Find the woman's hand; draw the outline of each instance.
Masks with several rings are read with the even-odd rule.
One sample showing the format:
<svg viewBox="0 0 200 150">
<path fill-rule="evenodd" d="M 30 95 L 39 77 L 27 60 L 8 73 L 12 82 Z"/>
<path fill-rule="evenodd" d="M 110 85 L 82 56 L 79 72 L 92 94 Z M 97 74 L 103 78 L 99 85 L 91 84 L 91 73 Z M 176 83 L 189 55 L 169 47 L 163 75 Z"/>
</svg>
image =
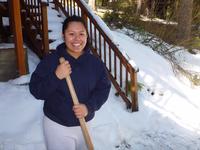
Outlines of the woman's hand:
<svg viewBox="0 0 200 150">
<path fill-rule="evenodd" d="M 75 115 L 78 119 L 86 117 L 88 113 L 88 110 L 85 104 L 78 104 L 73 106 L 73 110 L 75 114 Z"/>
<path fill-rule="evenodd" d="M 56 75 L 60 80 L 65 78 L 71 74 L 71 67 L 68 61 L 63 61 L 62 63 L 57 66 L 55 73 Z"/>
</svg>

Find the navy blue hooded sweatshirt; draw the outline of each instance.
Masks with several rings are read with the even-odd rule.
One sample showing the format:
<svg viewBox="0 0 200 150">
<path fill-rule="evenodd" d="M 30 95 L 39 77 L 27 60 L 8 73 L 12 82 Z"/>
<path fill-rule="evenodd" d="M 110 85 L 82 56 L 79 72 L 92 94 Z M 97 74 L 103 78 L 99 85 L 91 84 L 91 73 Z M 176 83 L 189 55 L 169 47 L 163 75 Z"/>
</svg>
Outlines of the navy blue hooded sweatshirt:
<svg viewBox="0 0 200 150">
<path fill-rule="evenodd" d="M 34 97 L 38 99 L 45 100 L 43 110 L 45 115 L 52 120 L 62 125 L 67 126 L 76 126 L 80 125 L 78 120 L 74 114 L 72 109 L 73 103 L 67 84 L 65 79 L 61 80 L 56 77 L 55 72 L 56 69 L 59 64 L 59 58 L 62 57 L 69 61 L 72 69 L 71 78 L 74 85 L 75 90 L 80 103 L 82 103 L 86 105 L 88 109 L 88 114 L 85 119 L 87 121 L 91 120 L 94 116 L 96 110 L 97 110 L 104 104 L 108 97 L 111 85 L 110 81 L 107 74 L 105 66 L 100 59 L 91 54 L 89 49 L 85 50 L 85 52 L 77 59 L 76 59 L 67 53 L 65 43 L 63 43 L 57 47 L 56 51 L 46 56 L 38 65 L 36 69 L 32 74 L 29 86 L 30 91 Z"/>
</svg>

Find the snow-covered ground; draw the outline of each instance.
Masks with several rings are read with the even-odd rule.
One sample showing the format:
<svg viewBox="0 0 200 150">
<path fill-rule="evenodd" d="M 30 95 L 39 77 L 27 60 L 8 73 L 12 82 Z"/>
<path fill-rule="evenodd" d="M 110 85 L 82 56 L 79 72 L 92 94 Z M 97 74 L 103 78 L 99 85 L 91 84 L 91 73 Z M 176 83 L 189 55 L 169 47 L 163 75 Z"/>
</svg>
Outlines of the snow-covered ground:
<svg viewBox="0 0 200 150">
<path fill-rule="evenodd" d="M 130 38 L 121 32 L 117 31 L 110 32 L 119 46 L 136 64 L 140 70 L 138 74 L 138 80 L 145 85 L 143 89 L 138 95 L 139 103 L 139 111 L 134 113 L 128 112 L 121 98 L 115 96 L 115 89 L 112 87 L 108 100 L 96 114 L 95 118 L 91 123 L 91 135 L 96 150 L 179 150 L 200 150 L 200 101 L 199 87 L 191 87 L 185 84 L 174 75 L 170 63 L 156 53 L 151 49 Z M 44 144 L 42 128 L 42 121 L 43 113 L 42 111 L 43 101 L 38 101 L 29 93 L 28 84 L 31 75 L 39 61 L 36 55 L 28 49 L 28 58 L 30 74 L 5 82 L 0 82 L 0 150 L 46 150 Z M 50 36 L 54 36 L 58 39 L 52 44 L 55 46 L 62 41 L 61 30 L 57 25 L 52 24 L 57 21 L 55 15 L 51 14 L 55 18 L 51 19 L 52 23 L 49 27 L 53 31 Z M 200 54 L 194 55 L 183 53 L 181 54 L 192 61 L 198 66 L 200 66 Z M 57 23 L 62 22 L 60 19 Z M 150 94 L 154 91 L 154 95 Z M 53 12 L 49 9 L 51 13 Z"/>
</svg>

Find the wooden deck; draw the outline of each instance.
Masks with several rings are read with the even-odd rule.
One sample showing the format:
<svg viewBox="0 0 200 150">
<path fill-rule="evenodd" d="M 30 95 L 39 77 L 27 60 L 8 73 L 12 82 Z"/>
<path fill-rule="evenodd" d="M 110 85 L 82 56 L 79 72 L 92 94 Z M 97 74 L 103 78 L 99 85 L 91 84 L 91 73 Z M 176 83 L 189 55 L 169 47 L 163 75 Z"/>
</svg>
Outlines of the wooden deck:
<svg viewBox="0 0 200 150">
<path fill-rule="evenodd" d="M 16 56 L 14 48 L 6 48 L 2 49 L 1 47 L 0 52 L 0 79 L 1 83 L 3 81 L 8 81 L 9 79 L 13 79 L 17 77 L 18 77 L 19 74 L 17 70 L 17 65 Z"/>
</svg>

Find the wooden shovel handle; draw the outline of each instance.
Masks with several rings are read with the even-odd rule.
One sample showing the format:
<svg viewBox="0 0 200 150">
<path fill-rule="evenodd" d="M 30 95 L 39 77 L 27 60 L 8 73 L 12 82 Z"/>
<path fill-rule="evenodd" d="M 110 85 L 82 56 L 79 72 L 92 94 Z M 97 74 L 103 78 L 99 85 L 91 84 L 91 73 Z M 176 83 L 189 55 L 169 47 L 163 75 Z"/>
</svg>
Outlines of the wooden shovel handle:
<svg viewBox="0 0 200 150">
<path fill-rule="evenodd" d="M 93 144 L 90 137 L 86 124 L 85 118 L 80 118 L 79 120 L 83 135 L 86 143 L 89 150 L 94 150 Z M 79 101 L 76 94 L 72 81 L 70 76 L 67 76 L 66 79 L 67 84 L 72 98 L 73 102 L 74 105 L 79 104 Z M 59 59 L 60 63 L 64 62 L 66 60 L 62 57 Z"/>
</svg>

